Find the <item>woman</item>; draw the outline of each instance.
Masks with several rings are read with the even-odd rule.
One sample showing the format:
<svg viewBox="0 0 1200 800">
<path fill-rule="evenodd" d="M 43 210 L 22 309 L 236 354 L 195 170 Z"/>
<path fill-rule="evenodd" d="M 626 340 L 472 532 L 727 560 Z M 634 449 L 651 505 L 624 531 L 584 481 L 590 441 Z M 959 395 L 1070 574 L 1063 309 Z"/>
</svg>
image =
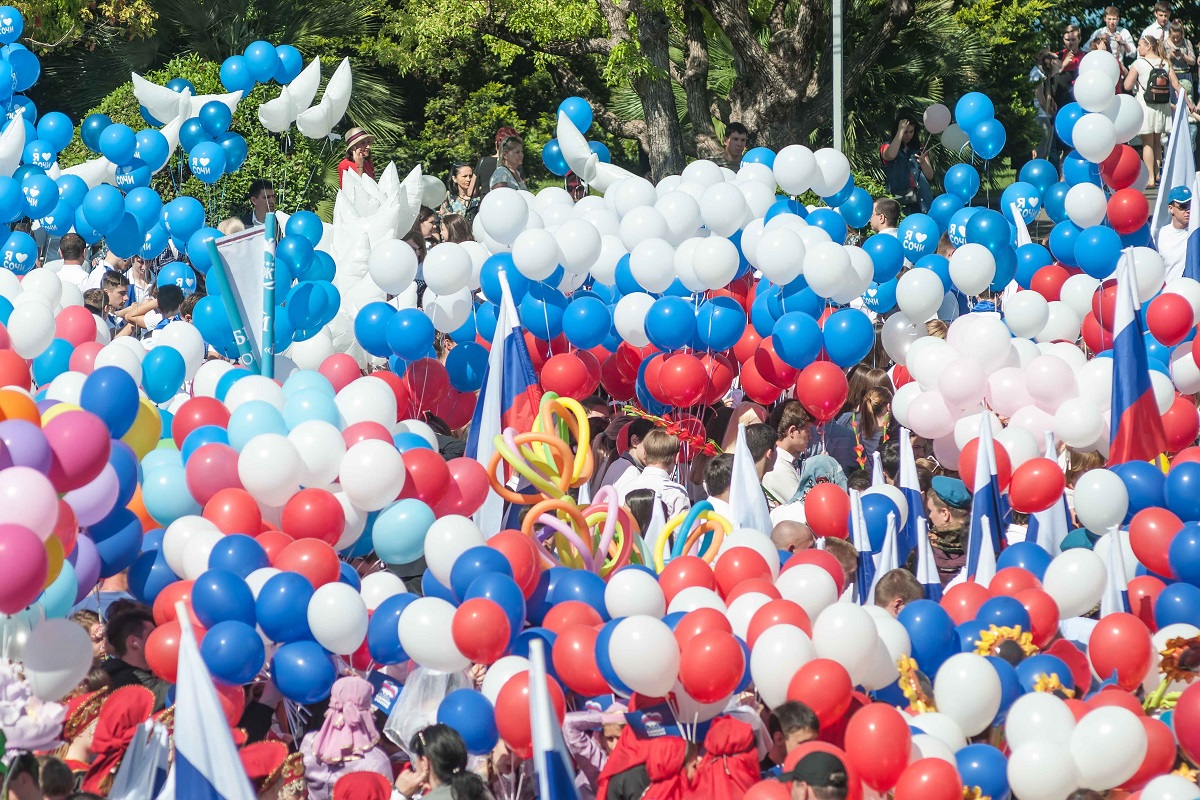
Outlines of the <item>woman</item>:
<svg viewBox="0 0 1200 800">
<path fill-rule="evenodd" d="M 373 179 L 375 175 L 375 170 L 370 151 L 370 145 L 376 138 L 359 127 L 353 127 L 345 134 L 346 156 L 338 165 L 339 187 L 343 184 L 344 174 L 348 171 L 352 171 L 361 176 L 365 174 Z"/>
<path fill-rule="evenodd" d="M 442 242 L 462 243 L 474 240 L 471 228 L 465 217 L 457 213 L 450 213 L 442 215 L 440 223 L 440 238 Z"/>
<path fill-rule="evenodd" d="M 380 745 L 380 737 L 374 721 L 372 702 L 375 690 L 369 682 L 356 676 L 346 676 L 333 683 L 328 707 L 321 729 L 305 736 L 300 748 L 304 760 L 305 772 L 311 800 L 330 800 L 335 782 L 344 775 L 355 772 L 376 772 L 391 780 L 392 771 L 388 757 Z"/>
<path fill-rule="evenodd" d="M 480 201 L 475 195 L 476 181 L 474 170 L 469 164 L 457 163 L 452 166 L 447 182 L 448 195 L 439 210 L 440 215 L 458 214 L 466 216 L 472 214 L 476 209 Z"/>
<path fill-rule="evenodd" d="M 520 190 L 527 189 L 521 170 L 524 158 L 524 150 L 523 141 L 518 136 L 509 136 L 501 142 L 499 153 L 499 163 L 490 180 L 489 190 L 504 187 Z"/>
<path fill-rule="evenodd" d="M 1043 158 L 1056 162 L 1051 154 L 1055 143 L 1055 136 L 1053 121 L 1058 109 L 1054 96 L 1053 78 L 1058 74 L 1061 63 L 1058 54 L 1049 50 L 1044 50 L 1039 56 L 1038 65 L 1031 74 L 1031 79 L 1038 79 L 1038 84 L 1035 93 L 1035 105 L 1037 109 L 1037 119 L 1044 131 L 1042 139 L 1034 153 L 1034 158 Z"/>
<path fill-rule="evenodd" d="M 1192 98 L 1192 74 L 1197 62 L 1195 50 L 1191 42 L 1185 38 L 1183 24 L 1177 21 L 1172 21 L 1168 27 L 1168 37 L 1165 43 L 1165 48 L 1176 75 L 1187 96 Z"/>
<path fill-rule="evenodd" d="M 838 424 L 849 426 L 854 435 L 854 458 L 859 469 L 868 469 L 874 454 L 887 438 L 890 420 L 890 407 L 893 394 L 888 387 L 876 386 L 866 390 L 856 408 L 852 411 L 842 414 L 837 420 Z"/>
<path fill-rule="evenodd" d="M 1142 141 L 1143 161 L 1150 177 L 1146 189 L 1157 187 L 1158 176 L 1157 168 L 1161 153 L 1163 133 L 1168 132 L 1171 122 L 1171 100 L 1179 95 L 1180 87 L 1179 81 L 1167 58 L 1162 41 L 1144 36 L 1138 41 L 1138 57 L 1130 67 L 1123 84 L 1126 91 L 1132 90 L 1143 110 L 1143 122 L 1140 134 Z"/>
<path fill-rule="evenodd" d="M 459 733 L 447 725 L 437 724 L 428 727 L 417 733 L 411 743 L 411 751 L 415 756 L 410 769 L 403 771 L 394 783 L 403 800 L 409 800 L 420 791 L 423 800 L 492 800 L 492 796 L 481 777 L 467 769 L 467 748 Z"/>
<path fill-rule="evenodd" d="M 895 132 L 891 141 L 881 145 L 880 150 L 887 188 L 907 214 L 927 211 L 932 201 L 932 193 L 929 183 L 934 177 L 934 170 L 928 155 L 922 148 L 916 133 L 916 127 L 907 114 L 902 113 L 895 126 Z"/>
</svg>

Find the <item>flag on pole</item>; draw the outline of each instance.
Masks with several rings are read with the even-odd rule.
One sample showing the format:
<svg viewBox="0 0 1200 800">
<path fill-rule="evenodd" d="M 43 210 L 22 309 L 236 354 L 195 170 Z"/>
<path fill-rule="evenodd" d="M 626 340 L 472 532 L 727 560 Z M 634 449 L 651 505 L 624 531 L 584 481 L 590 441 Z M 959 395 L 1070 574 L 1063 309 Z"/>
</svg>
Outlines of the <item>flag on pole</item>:
<svg viewBox="0 0 1200 800">
<path fill-rule="evenodd" d="M 735 530 L 739 528 L 751 528 L 769 536 L 772 530 L 770 515 L 761 481 L 756 470 L 755 463 L 747 444 L 745 425 L 739 424 L 733 459 L 731 481 L 729 491 L 729 504 L 734 517 L 731 521 Z"/>
<path fill-rule="evenodd" d="M 856 490 L 850 490 L 852 540 L 857 552 L 858 567 L 856 573 L 855 596 L 859 604 L 866 604 L 871 588 L 874 584 L 875 560 L 867 529 L 861 498 L 861 493 Z"/>
<path fill-rule="evenodd" d="M 905 527 L 899 534 L 899 563 L 906 563 L 910 554 L 919 542 L 918 521 L 924 520 L 925 511 L 924 502 L 920 487 L 910 433 L 907 429 L 902 427 L 899 431 L 899 454 L 898 485 L 907 502 L 908 510 Z"/>
<path fill-rule="evenodd" d="M 917 521 L 918 536 L 916 546 L 918 556 L 917 561 L 916 577 L 924 589 L 926 599 L 938 602 L 942 598 L 943 592 L 940 577 L 934 557 L 931 543 L 928 536 L 926 519 L 922 514 Z"/>
<path fill-rule="evenodd" d="M 898 558 L 898 541 L 897 520 L 895 514 L 889 513 L 887 520 L 887 529 L 881 551 L 875 555 L 875 572 L 864 604 L 874 604 L 876 587 L 883 576 L 900 566 Z"/>
<path fill-rule="evenodd" d="M 1195 232 L 1200 229 L 1200 174 L 1197 174 L 1193 182 L 1188 230 L 1189 235 L 1186 247 L 1185 264 L 1183 276 L 1200 281 L 1200 236 Z"/>
<path fill-rule="evenodd" d="M 110 800 L 150 800 L 158 796 L 165 784 L 169 769 L 170 735 L 162 724 L 148 720 L 136 730 L 107 795 Z"/>
<path fill-rule="evenodd" d="M 882 486 L 886 485 L 886 481 L 882 467 L 881 456 L 877 449 L 873 454 L 872 487 Z"/>
<path fill-rule="evenodd" d="M 532 364 L 504 271 L 499 275 L 502 291 L 496 327 L 464 455 L 477 460 L 486 470 L 495 451 L 494 438 L 510 426 L 520 432 L 529 432 L 538 412 L 542 391 Z M 494 492 L 490 492 L 473 519 L 487 538 L 501 530 L 503 514 L 503 499 Z"/>
<path fill-rule="evenodd" d="M 1061 544 L 1072 528 L 1070 509 L 1064 492 L 1058 501 L 1048 509 L 1031 514 L 1028 522 L 1026 540 L 1039 545 L 1053 557 L 1061 554 Z M 1047 431 L 1045 457 L 1053 461 L 1058 460 L 1053 432 Z"/>
<path fill-rule="evenodd" d="M 1113 527 L 1106 536 L 1108 540 L 1105 556 L 1106 582 L 1100 605 L 1100 618 L 1119 612 L 1129 613 L 1131 608 L 1129 600 L 1127 572 L 1123 554 L 1119 525 Z"/>
<path fill-rule="evenodd" d="M 1114 317 L 1113 372 L 1109 465 L 1141 460 L 1152 461 L 1166 449 L 1166 439 L 1150 379 L 1143 325 L 1138 313 L 1140 306 L 1134 272 L 1132 248 L 1127 248 L 1119 261 L 1117 271 L 1117 297 Z"/>
<path fill-rule="evenodd" d="M 1173 119 L 1170 136 L 1163 154 L 1159 188 L 1151 218 L 1151 236 L 1156 242 L 1158 231 L 1165 225 L 1170 224 L 1169 201 L 1168 196 L 1171 189 L 1177 186 L 1191 187 L 1196 175 L 1188 118 L 1188 107 L 1184 91 L 1181 87 Z"/>
<path fill-rule="evenodd" d="M 1001 549 L 997 538 L 999 531 L 1006 527 L 1007 509 L 1000 493 L 990 415 L 984 413 L 980 418 L 980 432 L 976 458 L 970 523 L 967 547 L 966 577 L 986 585 L 995 573 L 995 556 Z M 991 575 L 978 575 L 980 568 L 987 566 L 986 552 L 991 552 Z"/>
<path fill-rule="evenodd" d="M 174 779 L 174 800 L 255 800 L 255 795 L 247 777 L 211 678 L 201 656 L 186 610 L 178 603 L 181 629 L 175 711 L 174 742 L 175 746 Z"/>
<path fill-rule="evenodd" d="M 538 796 L 550 800 L 579 800 L 580 795 L 575 784 L 571 758 L 565 745 L 549 693 L 545 658 L 544 643 L 540 640 L 530 642 L 530 683 L 529 687 L 530 705 L 530 721 L 533 749 L 534 770 L 537 776 L 539 789 Z"/>
</svg>

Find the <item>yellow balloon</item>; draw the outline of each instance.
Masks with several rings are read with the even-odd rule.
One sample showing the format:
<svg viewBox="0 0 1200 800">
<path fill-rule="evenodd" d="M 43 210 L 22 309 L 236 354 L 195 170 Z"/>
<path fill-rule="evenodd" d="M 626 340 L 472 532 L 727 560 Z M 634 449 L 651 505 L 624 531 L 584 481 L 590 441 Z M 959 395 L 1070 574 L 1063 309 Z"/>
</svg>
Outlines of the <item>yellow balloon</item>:
<svg viewBox="0 0 1200 800">
<path fill-rule="evenodd" d="M 49 570 L 43 589 L 51 585 L 61 572 L 65 558 L 63 546 L 60 540 L 55 536 L 51 535 L 44 543 L 47 554 Z"/>
<path fill-rule="evenodd" d="M 138 411 L 132 426 L 120 439 L 133 449 L 139 461 L 158 445 L 162 431 L 162 423 L 158 410 L 148 398 L 141 396 Z"/>
<path fill-rule="evenodd" d="M 82 410 L 79 406 L 63 402 L 59 402 L 42 413 L 41 418 L 43 426 L 56 417 L 64 413 Z"/>
</svg>

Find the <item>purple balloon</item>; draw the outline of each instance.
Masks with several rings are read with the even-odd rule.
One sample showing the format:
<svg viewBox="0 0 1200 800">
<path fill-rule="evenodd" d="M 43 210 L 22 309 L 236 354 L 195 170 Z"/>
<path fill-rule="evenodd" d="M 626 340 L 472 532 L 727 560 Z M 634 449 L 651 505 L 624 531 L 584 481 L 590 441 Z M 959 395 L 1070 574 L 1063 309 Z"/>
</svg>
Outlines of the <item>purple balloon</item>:
<svg viewBox="0 0 1200 800">
<path fill-rule="evenodd" d="M 93 525 L 106 517 L 112 510 L 117 499 L 119 484 L 116 472 L 111 464 L 107 464 L 98 476 L 88 484 L 80 488 L 66 493 L 64 498 L 74 511 L 79 525 L 83 527 Z"/>
<path fill-rule="evenodd" d="M 52 461 L 52 452 L 48 442 L 39 427 L 25 420 L 14 419 L 0 422 L 0 439 L 4 444 L 5 458 L 7 463 L 0 459 L 1 466 L 27 466 L 48 476 Z"/>
<path fill-rule="evenodd" d="M 83 600 L 99 582 L 101 570 L 101 561 L 95 544 L 88 536 L 81 534 L 77 539 L 74 553 L 76 557 L 73 563 L 75 568 L 78 581 L 78 589 L 75 602 L 77 604 Z"/>
<path fill-rule="evenodd" d="M 35 403 L 40 415 L 43 414 L 52 407 L 58 404 L 60 401 L 49 399 L 45 399 Z"/>
</svg>

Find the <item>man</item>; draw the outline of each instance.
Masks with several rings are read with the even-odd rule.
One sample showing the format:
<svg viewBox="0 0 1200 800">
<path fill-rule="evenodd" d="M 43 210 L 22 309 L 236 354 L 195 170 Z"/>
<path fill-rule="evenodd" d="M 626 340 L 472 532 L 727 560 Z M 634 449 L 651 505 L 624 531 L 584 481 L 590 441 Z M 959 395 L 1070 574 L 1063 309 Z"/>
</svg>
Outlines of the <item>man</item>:
<svg viewBox="0 0 1200 800">
<path fill-rule="evenodd" d="M 764 769 L 763 778 L 780 776 L 788 754 L 800 745 L 817 739 L 820 731 L 818 718 L 811 708 L 804 704 L 796 701 L 788 701 L 775 708 L 773 712 L 768 712 L 767 727 L 771 737 L 771 745 L 766 759 L 762 762 Z"/>
<path fill-rule="evenodd" d="M 713 160 L 720 166 L 728 168 L 734 171 L 738 171 L 748 142 L 749 130 L 742 124 L 735 121 L 729 123 L 726 127 L 723 152 Z"/>
<path fill-rule="evenodd" d="M 667 519 L 688 512 L 691 504 L 685 488 L 670 476 L 677 466 L 680 443 L 678 438 L 657 427 L 648 432 L 639 445 L 644 466 L 639 475 L 629 469 L 614 486 L 618 494 L 618 501 L 623 503 L 630 492 L 637 489 L 650 489 L 662 501 Z"/>
<path fill-rule="evenodd" d="M 154 710 L 158 711 L 165 707 L 167 694 L 170 684 L 153 674 L 150 669 L 145 654 L 146 641 L 156 626 L 153 616 L 148 608 L 139 604 L 117 611 L 108 622 L 106 633 L 109 652 L 114 656 L 102 664 L 112 678 L 114 689 L 124 686 L 141 685 L 153 692 L 155 703 Z"/>
<path fill-rule="evenodd" d="M 1156 245 L 1166 267 L 1166 282 L 1183 276 L 1186 260 L 1189 232 L 1191 192 L 1187 186 L 1176 186 L 1170 190 L 1168 196 L 1169 204 L 1170 224 L 1164 226 L 1158 231 Z"/>
<path fill-rule="evenodd" d="M 1146 38 L 1156 39 L 1161 41 L 1165 40 L 1168 31 L 1168 27 L 1171 17 L 1171 7 L 1169 3 L 1161 0 L 1153 6 L 1154 21 L 1143 30 L 1141 37 Z"/>
<path fill-rule="evenodd" d="M 815 543 L 815 537 L 811 529 L 807 524 L 793 520 L 786 519 L 775 524 L 771 533 L 771 540 L 776 549 L 788 553 L 793 553 L 804 550 L 811 549 Z"/>
<path fill-rule="evenodd" d="M 42 800 L 45 796 L 41 790 L 39 779 L 39 763 L 37 758 L 32 752 L 20 752 L 14 755 L 13 760 L 8 767 L 7 786 L 7 800 Z"/>
<path fill-rule="evenodd" d="M 1109 42 L 1110 51 L 1120 59 L 1130 58 L 1136 56 L 1136 46 L 1130 33 L 1120 25 L 1120 10 L 1114 6 L 1110 6 L 1105 9 L 1104 16 L 1104 26 L 1094 31 L 1083 49 L 1092 51 L 1094 42 L 1099 39 L 1104 38 Z"/>
<path fill-rule="evenodd" d="M 792 399 L 777 405 L 768 418 L 767 424 L 776 434 L 775 444 L 777 455 L 773 468 L 763 478 L 763 485 L 767 492 L 776 499 L 778 504 L 785 504 L 791 501 L 799 486 L 801 458 L 810 445 L 812 418 L 799 401 Z"/>
<path fill-rule="evenodd" d="M 822 751 L 810 752 L 799 760 L 791 769 L 780 776 L 779 780 L 792 783 L 791 792 L 792 800 L 845 800 L 848 795 L 848 775 L 845 765 L 836 755 Z"/>
<path fill-rule="evenodd" d="M 761 482 L 766 474 L 772 470 L 776 461 L 776 433 L 773 427 L 765 423 L 754 423 L 746 427 L 746 436 L 747 446 L 754 461 L 756 473 Z"/>
<path fill-rule="evenodd" d="M 898 226 L 900 211 L 899 203 L 895 199 L 888 197 L 882 197 L 874 201 L 873 212 L 869 224 L 871 229 L 876 233 L 889 235 L 894 237 L 898 235 Z"/>
<path fill-rule="evenodd" d="M 82 290 L 89 277 L 89 272 L 83 265 L 86 245 L 82 237 L 76 233 L 71 232 L 64 235 L 59 242 L 59 251 L 62 261 L 61 265 L 57 271 L 60 279 L 63 283 L 71 283 Z"/>
<path fill-rule="evenodd" d="M 714 512 L 728 519 L 732 519 L 732 509 L 728 502 L 734 456 L 730 453 L 722 453 L 711 459 L 705 467 L 703 483 Z"/>
<path fill-rule="evenodd" d="M 111 271 L 123 273 L 129 268 L 129 260 L 118 257 L 109 250 L 98 262 L 92 262 L 96 265 L 91 269 L 88 278 L 80 289 L 84 291 L 95 288 L 101 288 L 104 275 Z"/>
<path fill-rule="evenodd" d="M 966 563 L 966 547 L 970 519 L 971 495 L 962 480 L 937 475 L 932 479 L 931 488 L 925 495 L 926 509 L 930 527 L 928 531 L 941 584 L 944 588 L 961 570 Z"/>
<path fill-rule="evenodd" d="M 640 447 L 642 440 L 655 426 L 651 420 L 643 418 L 636 418 L 624 424 L 616 438 L 619 450 L 624 446 L 620 456 L 609 465 L 604 474 L 600 486 L 612 485 L 616 487 L 618 482 L 629 470 L 636 472 L 625 480 L 630 480 L 643 470 L 643 463 Z"/>
<path fill-rule="evenodd" d="M 148 349 L 156 345 L 159 332 L 175 321 L 181 321 L 180 311 L 184 298 L 182 289 L 172 284 L 167 284 L 159 287 L 157 311 L 147 313 L 145 317 L 149 335 L 143 342 L 144 346 Z"/>
<path fill-rule="evenodd" d="M 881 577 L 875 587 L 875 605 L 886 610 L 895 619 L 899 613 L 907 604 L 924 598 L 924 589 L 913 574 L 904 568 L 898 568 L 890 571 Z"/>
<path fill-rule="evenodd" d="M 276 194 L 272 182 L 265 179 L 257 179 L 251 183 L 248 194 L 248 198 L 251 206 L 251 212 L 239 218 L 247 229 L 258 226 L 263 226 L 268 213 L 274 211 L 276 207 Z"/>
</svg>

